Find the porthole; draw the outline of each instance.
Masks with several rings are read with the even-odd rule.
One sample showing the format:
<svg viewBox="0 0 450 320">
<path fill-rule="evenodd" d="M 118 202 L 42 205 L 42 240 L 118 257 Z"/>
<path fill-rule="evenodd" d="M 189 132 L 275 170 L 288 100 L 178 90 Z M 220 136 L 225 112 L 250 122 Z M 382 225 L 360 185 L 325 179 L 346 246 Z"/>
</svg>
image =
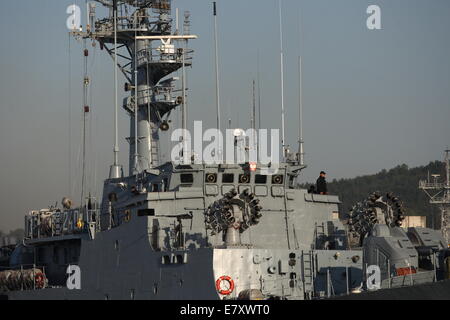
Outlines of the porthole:
<svg viewBox="0 0 450 320">
<path fill-rule="evenodd" d="M 283 184 L 283 175 L 274 175 L 272 178 L 272 184 L 279 184 L 277 185 Z"/>
<path fill-rule="evenodd" d="M 241 174 L 239 177 L 239 183 L 241 183 L 245 184 L 250 182 L 250 175 L 246 174 Z"/>
<path fill-rule="evenodd" d="M 217 181 L 217 174 L 215 173 L 207 173 L 205 177 L 205 182 L 208 183 L 216 183 Z"/>
</svg>

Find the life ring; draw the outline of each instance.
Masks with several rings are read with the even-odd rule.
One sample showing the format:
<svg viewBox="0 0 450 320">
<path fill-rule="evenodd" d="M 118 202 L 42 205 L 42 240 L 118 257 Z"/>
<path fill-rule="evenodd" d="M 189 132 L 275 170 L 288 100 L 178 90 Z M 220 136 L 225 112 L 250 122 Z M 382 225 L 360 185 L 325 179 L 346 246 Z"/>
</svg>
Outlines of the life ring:
<svg viewBox="0 0 450 320">
<path fill-rule="evenodd" d="M 222 276 L 216 280 L 216 288 L 219 294 L 224 295 L 230 295 L 234 290 L 235 285 L 234 282 L 231 277 L 227 276 Z M 226 282 L 229 284 L 229 288 L 224 288 L 223 290 L 222 285 L 225 281 Z"/>
</svg>

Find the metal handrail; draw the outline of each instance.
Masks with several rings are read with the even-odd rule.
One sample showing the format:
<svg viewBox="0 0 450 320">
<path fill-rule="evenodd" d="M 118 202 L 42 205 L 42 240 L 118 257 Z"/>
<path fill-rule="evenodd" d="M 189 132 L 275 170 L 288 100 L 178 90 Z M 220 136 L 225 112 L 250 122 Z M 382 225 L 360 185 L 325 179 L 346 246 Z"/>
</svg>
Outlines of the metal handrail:
<svg viewBox="0 0 450 320">
<path fill-rule="evenodd" d="M 47 234 L 41 234 L 41 224 L 40 217 L 36 215 L 24 217 L 26 221 L 25 239 L 37 239 L 74 234 L 87 233 L 90 222 L 97 222 L 99 219 L 100 210 L 98 208 L 94 209 L 81 208 L 58 212 L 60 216 L 57 221 L 55 215 L 48 217 L 50 220 L 50 225 L 51 231 Z M 78 220 L 83 223 L 82 227 L 77 226 Z M 57 222 L 60 226 L 59 230 L 56 229 Z"/>
<path fill-rule="evenodd" d="M 429 182 L 425 180 L 421 180 L 420 182 L 419 180 L 419 188 L 434 189 L 442 189 L 446 188 L 446 184 L 444 183 L 439 183 Z"/>
</svg>

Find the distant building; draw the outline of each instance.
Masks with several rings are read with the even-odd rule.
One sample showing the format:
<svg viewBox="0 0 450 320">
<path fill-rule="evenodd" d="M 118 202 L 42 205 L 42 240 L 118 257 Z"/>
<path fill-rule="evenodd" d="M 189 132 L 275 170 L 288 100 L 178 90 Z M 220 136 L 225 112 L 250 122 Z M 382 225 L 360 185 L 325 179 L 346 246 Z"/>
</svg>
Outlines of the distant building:
<svg viewBox="0 0 450 320">
<path fill-rule="evenodd" d="M 402 227 L 404 228 L 417 227 L 421 227 L 426 228 L 426 216 L 406 216 L 404 222 L 403 220 Z"/>
</svg>

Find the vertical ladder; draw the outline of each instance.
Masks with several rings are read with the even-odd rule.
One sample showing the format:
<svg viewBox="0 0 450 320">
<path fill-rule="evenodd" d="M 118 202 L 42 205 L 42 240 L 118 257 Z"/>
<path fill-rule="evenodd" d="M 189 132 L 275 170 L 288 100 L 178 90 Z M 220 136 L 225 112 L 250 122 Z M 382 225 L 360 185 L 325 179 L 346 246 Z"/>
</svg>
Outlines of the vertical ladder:
<svg viewBox="0 0 450 320">
<path fill-rule="evenodd" d="M 311 294 L 314 293 L 314 255 L 313 251 L 309 251 L 309 252 L 302 251 L 302 275 L 303 289 L 305 297 L 306 297 L 308 292 L 311 296 Z"/>
</svg>

